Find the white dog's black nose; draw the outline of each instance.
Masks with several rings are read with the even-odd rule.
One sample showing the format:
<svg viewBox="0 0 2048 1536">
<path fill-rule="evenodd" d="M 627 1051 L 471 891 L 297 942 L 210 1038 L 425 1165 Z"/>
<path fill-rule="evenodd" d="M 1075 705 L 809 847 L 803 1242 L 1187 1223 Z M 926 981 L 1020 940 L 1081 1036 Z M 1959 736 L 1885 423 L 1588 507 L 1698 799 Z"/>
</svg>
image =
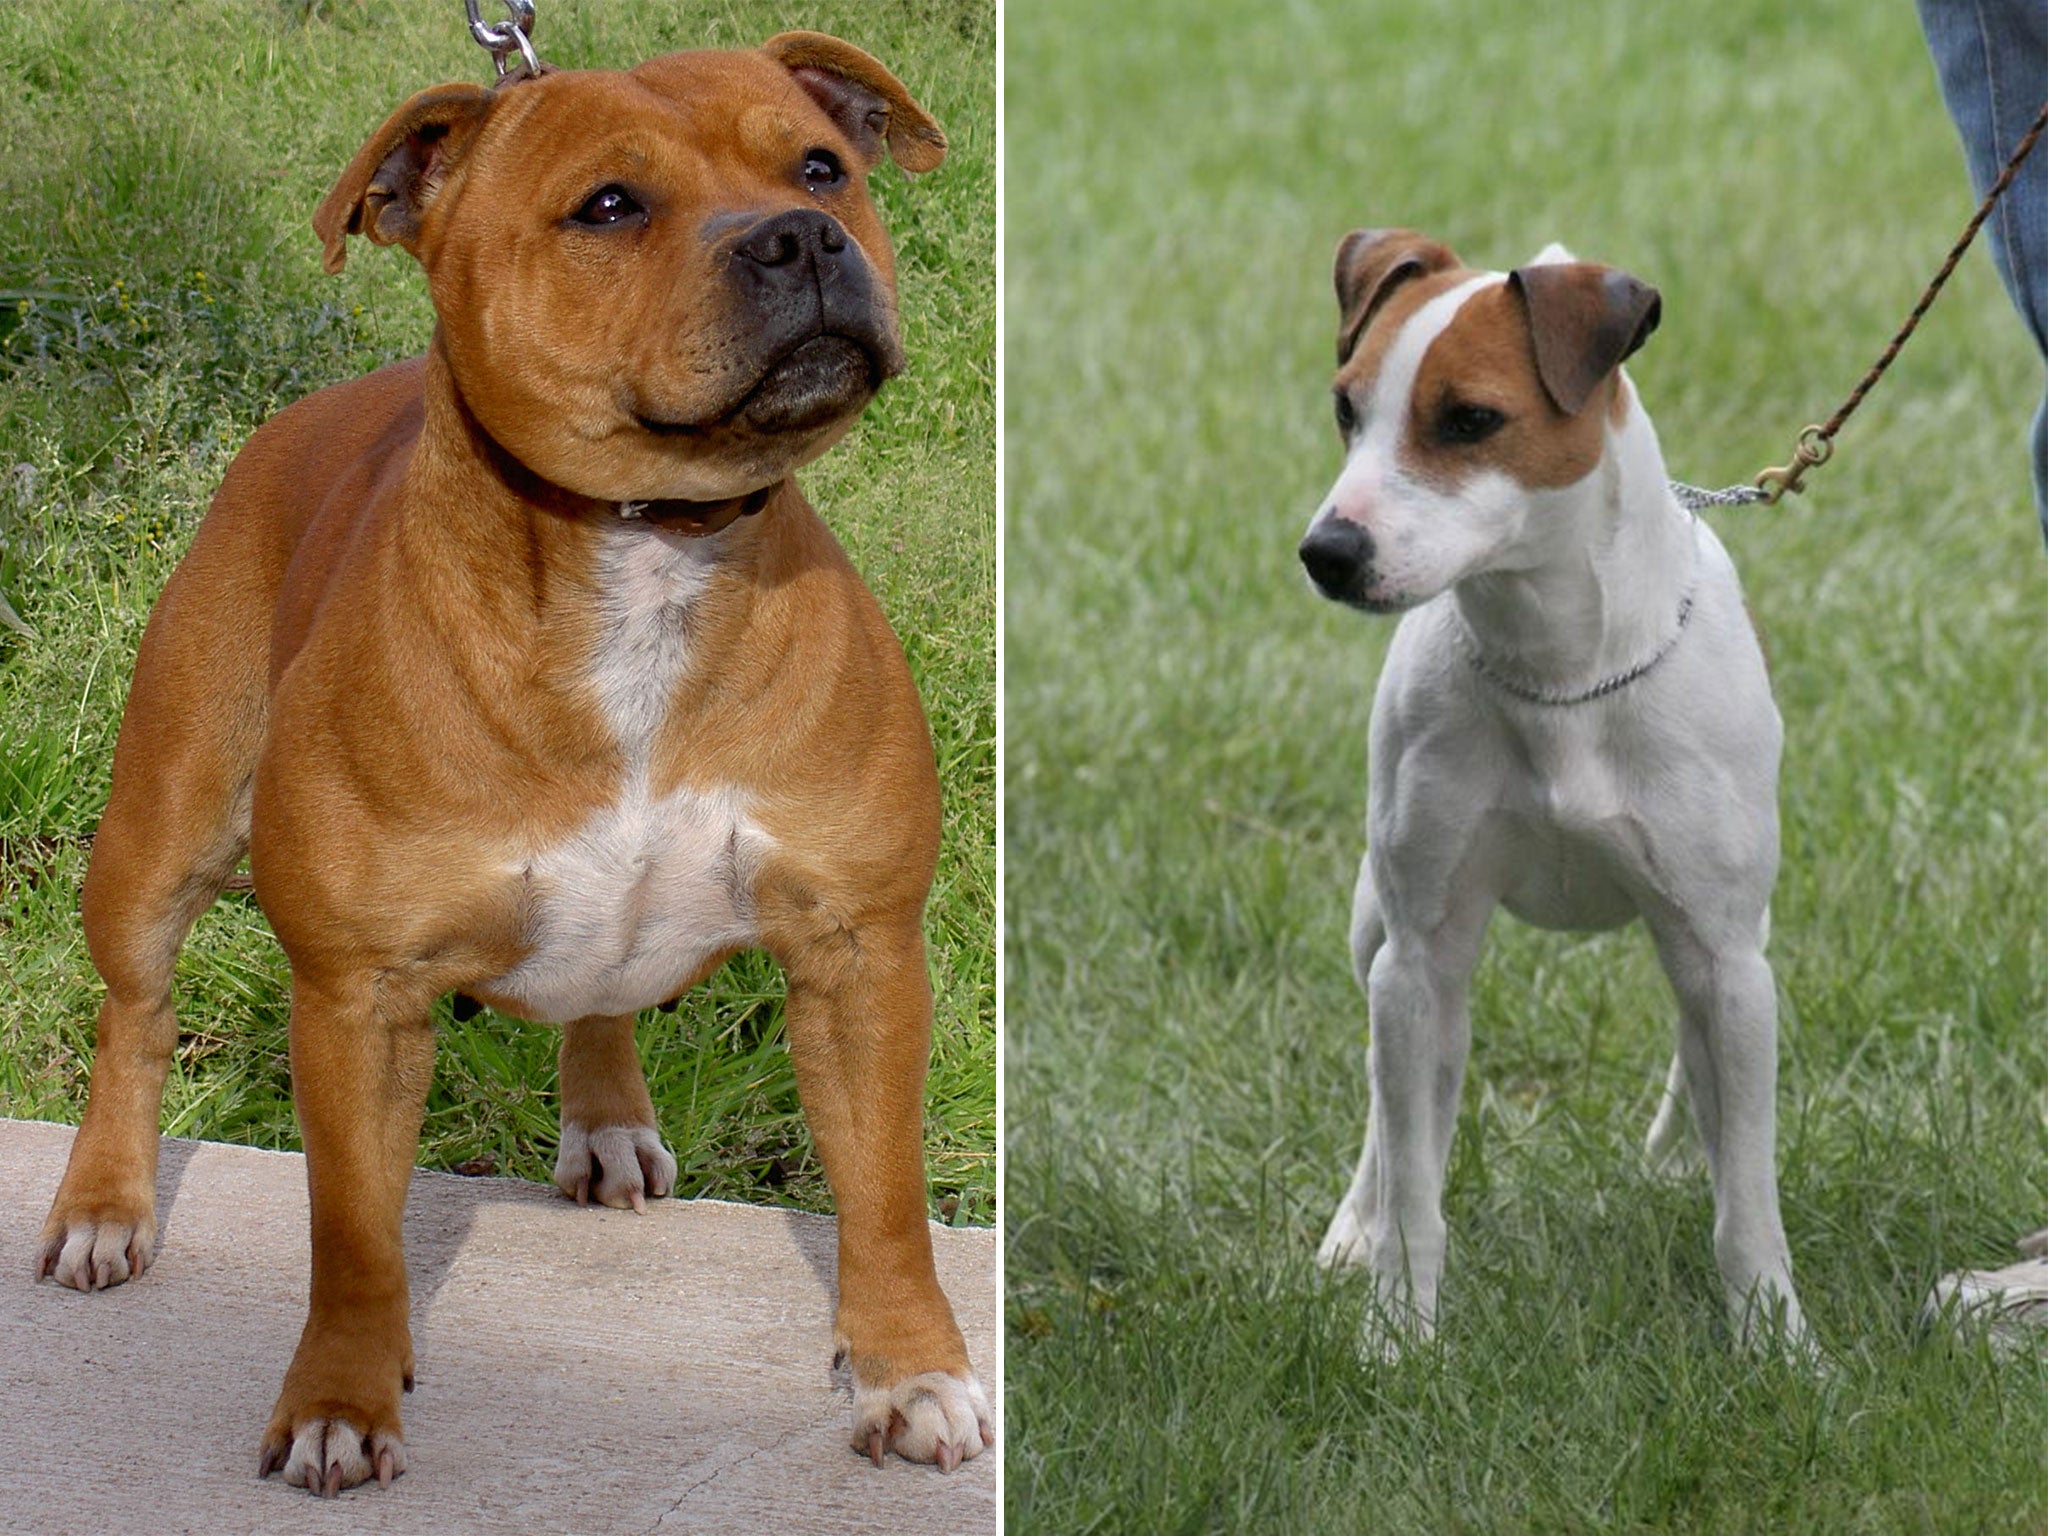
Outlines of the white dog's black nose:
<svg viewBox="0 0 2048 1536">
<path fill-rule="evenodd" d="M 1361 525 L 1332 515 L 1318 519 L 1299 545 L 1299 556 L 1317 590 L 1332 600 L 1355 604 L 1362 602 L 1367 578 L 1373 565 L 1374 547 L 1371 537 Z"/>
</svg>

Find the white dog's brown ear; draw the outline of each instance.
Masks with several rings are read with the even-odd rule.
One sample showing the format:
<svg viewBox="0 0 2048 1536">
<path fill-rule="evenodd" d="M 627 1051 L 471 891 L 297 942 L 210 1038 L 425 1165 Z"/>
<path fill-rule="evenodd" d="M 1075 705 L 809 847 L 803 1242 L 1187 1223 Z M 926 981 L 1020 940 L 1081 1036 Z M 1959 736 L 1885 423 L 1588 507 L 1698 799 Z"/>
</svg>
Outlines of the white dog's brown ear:
<svg viewBox="0 0 2048 1536">
<path fill-rule="evenodd" d="M 468 145 L 493 100 L 493 92 L 475 84 L 453 83 L 422 90 L 399 108 L 362 146 L 313 215 L 312 225 L 324 244 L 323 267 L 330 275 L 341 271 L 346 261 L 345 236 L 360 233 L 379 244 L 401 244 L 412 251 L 426 207 L 440 191 L 452 167 Z"/>
<path fill-rule="evenodd" d="M 1409 279 L 1458 266 L 1458 258 L 1447 247 L 1413 231 L 1402 229 L 1359 229 L 1345 235 L 1337 250 L 1334 277 L 1341 315 L 1336 357 L 1340 366 L 1348 360 L 1374 314 L 1399 285 Z"/>
<path fill-rule="evenodd" d="M 945 156 L 948 144 L 941 128 L 885 66 L 858 47 L 826 34 L 799 31 L 779 34 L 762 45 L 762 51 L 789 70 L 803 88 L 834 121 L 872 168 L 886 152 L 904 170 L 917 174 L 937 168 Z"/>
<path fill-rule="evenodd" d="M 1659 322 L 1662 302 L 1656 289 L 1623 271 L 1588 263 L 1540 264 L 1522 267 L 1509 274 L 1509 287 L 1521 293 L 1527 310 L 1538 377 L 1552 402 L 1565 414 L 1576 414 L 1604 379 L 1644 344 Z"/>
</svg>

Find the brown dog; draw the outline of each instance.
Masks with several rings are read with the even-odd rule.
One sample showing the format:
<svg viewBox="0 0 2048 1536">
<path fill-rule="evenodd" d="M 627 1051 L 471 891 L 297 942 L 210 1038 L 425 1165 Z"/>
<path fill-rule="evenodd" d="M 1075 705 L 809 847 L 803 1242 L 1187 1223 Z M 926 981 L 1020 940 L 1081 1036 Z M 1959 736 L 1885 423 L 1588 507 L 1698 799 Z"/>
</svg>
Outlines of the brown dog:
<svg viewBox="0 0 2048 1536">
<path fill-rule="evenodd" d="M 400 1224 L 434 1055 L 430 1006 L 455 989 L 517 1016 L 562 1023 L 563 1187 L 634 1206 L 674 1177 L 633 1046 L 633 1012 L 674 998 L 747 946 L 768 949 L 788 972 L 787 1030 L 799 1088 L 839 1212 L 839 1341 L 854 1378 L 854 1446 L 951 1467 L 992 1441 L 986 1399 L 934 1270 L 926 1218 L 921 1120 L 931 1012 L 920 918 L 937 857 L 939 794 L 929 735 L 900 649 L 877 605 L 789 475 L 840 438 L 900 361 L 891 251 L 863 182 L 885 155 L 914 172 L 940 163 L 945 138 L 887 69 L 846 42 L 793 32 L 749 53 L 670 54 L 627 72 L 551 72 L 490 90 L 458 83 L 421 92 L 372 135 L 314 216 L 333 272 L 351 232 L 406 247 L 424 267 L 440 322 L 428 354 L 321 392 L 266 423 L 237 458 L 144 633 L 82 902 L 88 942 L 106 989 L 90 1102 L 43 1236 L 38 1272 L 89 1291 L 139 1275 L 152 1259 L 159 1100 L 177 1035 L 169 989 L 176 950 L 243 856 L 292 968 L 291 1062 L 311 1188 L 311 1311 L 262 1444 L 262 1470 L 324 1493 L 404 1470 L 398 1398 L 413 1369 Z"/>
</svg>

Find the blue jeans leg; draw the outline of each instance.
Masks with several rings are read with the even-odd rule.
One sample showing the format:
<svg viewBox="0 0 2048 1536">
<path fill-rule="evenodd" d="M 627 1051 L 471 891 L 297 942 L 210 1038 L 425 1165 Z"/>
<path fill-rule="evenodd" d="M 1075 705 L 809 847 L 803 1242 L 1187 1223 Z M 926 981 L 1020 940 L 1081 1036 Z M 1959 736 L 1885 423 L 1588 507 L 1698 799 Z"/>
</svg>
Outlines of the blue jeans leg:
<svg viewBox="0 0 2048 1536">
<path fill-rule="evenodd" d="M 2048 5 L 2041 0 L 1915 0 L 1944 99 L 1962 142 L 1971 180 L 1981 198 L 2048 97 Z M 2027 160 L 1985 227 L 1995 263 L 2014 304 L 2048 360 L 2048 144 L 2043 144 Z M 2032 436 L 2034 492 L 2044 536 L 2048 540 L 2048 395 L 2034 417 Z"/>
</svg>

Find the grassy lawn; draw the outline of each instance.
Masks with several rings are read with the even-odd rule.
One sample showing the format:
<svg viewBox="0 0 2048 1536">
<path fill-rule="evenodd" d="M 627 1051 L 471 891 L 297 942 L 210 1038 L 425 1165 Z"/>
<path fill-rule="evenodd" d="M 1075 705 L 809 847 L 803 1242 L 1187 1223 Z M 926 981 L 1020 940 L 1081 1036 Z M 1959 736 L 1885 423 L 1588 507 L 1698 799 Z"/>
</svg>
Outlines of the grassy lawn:
<svg viewBox="0 0 2048 1536">
<path fill-rule="evenodd" d="M 300 394 L 423 348 L 433 321 L 418 268 L 402 252 L 356 247 L 343 277 L 323 277 L 309 213 L 368 132 L 416 88 L 489 74 L 456 5 L 373 0 L 195 0 L 166 10 L 114 0 L 19 0 L 0 14 L 0 468 L 0 591 L 33 633 L 0 627 L 0 1114 L 74 1120 L 82 1107 L 98 985 L 76 919 L 77 897 L 136 644 L 149 609 L 233 453 L 257 423 Z M 539 47 L 561 66 L 623 66 L 677 47 L 750 45 L 791 26 L 836 32 L 885 59 L 948 130 L 953 152 L 939 172 L 915 182 L 888 166 L 872 182 L 898 246 L 908 367 L 843 447 L 802 477 L 904 636 L 933 724 L 946 789 L 946 845 L 928 918 L 938 1005 L 928 1127 L 933 1208 L 949 1220 L 994 1218 L 994 7 L 946 0 L 614 4 L 542 0 Z M 824 1208 L 830 1201 L 801 1121 L 781 1032 L 781 977 L 765 957 L 745 957 L 639 1034 L 662 1126 L 682 1165 L 681 1192 Z M 171 1133 L 294 1147 L 286 1063 L 287 967 L 251 898 L 227 896 L 200 922 L 178 968 L 182 1037 L 163 1122 Z M 487 1014 L 457 1025 L 444 1011 L 423 1162 L 546 1178 L 554 1155 L 556 1031 Z"/>
<path fill-rule="evenodd" d="M 1354 1356 L 1364 1286 L 1316 1274 L 1312 1249 L 1349 1176 L 1364 1125 L 1364 1006 L 1348 974 L 1345 914 L 1362 839 L 1366 711 L 1390 626 L 1311 597 L 1293 549 L 1339 461 L 1326 397 L 1336 319 L 1329 257 L 1348 227 L 1418 225 L 1483 266 L 1514 266 L 1554 237 L 1660 286 L 1665 324 L 1632 368 L 1678 476 L 1721 485 L 1785 458 L 1797 427 L 1826 414 L 1877 351 L 1970 210 L 1971 196 L 1909 6 L 1475 1 L 1121 6 L 1043 0 L 1007 17 L 1006 1138 L 1010 1529 L 1035 1532 L 2040 1531 L 2048 1521 L 2048 1363 L 1916 1334 L 1917 1302 L 1945 1269 L 2010 1261 L 2013 1237 L 2048 1222 L 2048 570 L 2027 489 L 2025 437 L 2042 370 L 1980 253 L 1795 507 L 1714 515 L 1760 618 L 1788 731 L 1773 955 L 1782 997 L 1779 1165 L 1800 1290 L 1831 1361 L 1820 1375 L 1736 1355 L 1721 1317 L 1705 1181 L 1652 1179 L 1637 1157 L 1670 1052 L 1673 1008 L 1641 930 L 1584 940 L 1497 923 L 1474 991 L 1474 1054 L 1451 1168 L 1443 1342 L 1390 1368 Z"/>
</svg>

